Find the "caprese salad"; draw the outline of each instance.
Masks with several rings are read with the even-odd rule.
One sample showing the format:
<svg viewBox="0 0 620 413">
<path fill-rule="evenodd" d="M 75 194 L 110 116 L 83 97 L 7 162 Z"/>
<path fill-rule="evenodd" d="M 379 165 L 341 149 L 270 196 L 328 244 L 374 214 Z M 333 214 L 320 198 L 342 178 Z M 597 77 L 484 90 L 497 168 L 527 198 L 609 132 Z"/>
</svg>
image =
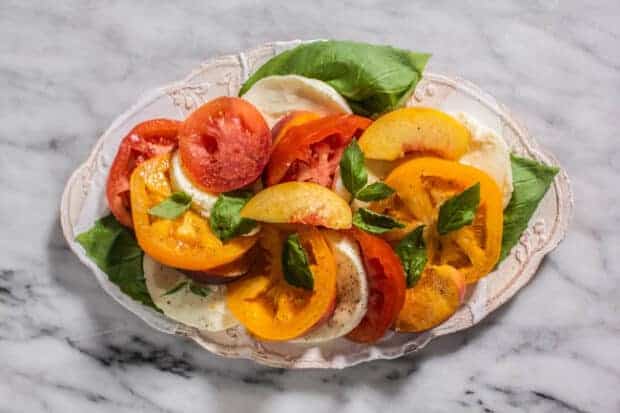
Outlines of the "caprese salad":
<svg viewBox="0 0 620 413">
<path fill-rule="evenodd" d="M 462 304 L 468 287 L 489 274 L 515 245 L 558 170 L 512 154 L 502 136 L 466 113 L 446 113 L 434 108 L 405 106 L 421 76 L 429 55 L 389 47 L 342 41 L 322 41 L 302 45 L 277 55 L 257 70 L 243 85 L 237 97 L 221 96 L 198 107 L 185 119 L 151 119 L 136 125 L 122 141 L 108 175 L 106 194 L 111 213 L 76 238 L 86 252 L 124 293 L 177 321 L 202 330 L 219 331 L 241 326 L 258 340 L 319 343 L 343 337 L 356 342 L 373 343 L 383 338 L 389 329 L 404 333 L 427 331 L 448 319 Z"/>
</svg>

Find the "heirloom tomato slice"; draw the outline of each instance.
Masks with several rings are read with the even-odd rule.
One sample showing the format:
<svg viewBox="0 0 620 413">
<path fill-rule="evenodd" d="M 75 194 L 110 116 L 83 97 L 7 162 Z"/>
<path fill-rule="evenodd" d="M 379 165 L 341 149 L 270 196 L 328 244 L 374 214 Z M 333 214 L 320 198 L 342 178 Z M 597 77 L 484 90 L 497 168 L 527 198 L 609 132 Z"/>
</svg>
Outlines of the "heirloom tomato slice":
<svg viewBox="0 0 620 413">
<path fill-rule="evenodd" d="M 128 227 L 132 227 L 130 198 L 129 193 L 129 182 L 131 174 L 137 165 L 150 158 L 173 151 L 177 146 L 178 140 L 178 132 L 181 122 L 176 120 L 164 119 L 153 119 L 138 124 L 125 136 L 121 143 L 111 167 L 108 177 L 106 189 L 106 195 L 110 210 L 119 222 Z"/>
<path fill-rule="evenodd" d="M 330 188 L 343 151 L 352 139 L 360 134 L 371 124 L 371 120 L 366 118 L 355 115 L 339 114 L 308 121 L 284 130 L 285 134 L 278 139 L 273 151 L 265 172 L 265 182 L 267 186 L 287 181 L 313 182 Z"/>
<path fill-rule="evenodd" d="M 298 230 L 300 241 L 306 253 L 313 279 L 313 290 L 308 290 L 291 285 L 284 278 L 281 259 L 286 233 L 271 225 L 264 225 L 259 236 L 259 260 L 245 277 L 228 285 L 227 296 L 227 304 L 232 313 L 249 331 L 260 339 L 277 341 L 288 340 L 300 336 L 328 318 L 335 307 L 336 291 L 336 266 L 333 254 L 321 232 L 315 228 L 299 226 Z"/>
<path fill-rule="evenodd" d="M 271 136 L 270 131 L 263 117 L 253 105 L 242 99 L 234 97 L 219 97 L 201 106 L 186 119 L 179 133 L 179 148 L 182 165 L 193 182 L 207 191 L 216 193 L 230 191 L 241 188 L 252 183 L 260 176 L 269 158 L 271 147 Z"/>
<path fill-rule="evenodd" d="M 208 220 L 204 218 L 190 209 L 175 219 L 163 219 L 149 214 L 150 209 L 171 195 L 171 187 L 169 175 L 170 167 L 170 153 L 142 162 L 133 172 L 130 183 L 130 190 L 133 222 L 137 240 L 144 252 L 160 263 L 179 269 L 201 271 L 228 264 L 239 258 L 255 244 L 257 236 L 243 236 L 235 238 L 224 243 L 218 239 L 211 229 Z"/>
</svg>

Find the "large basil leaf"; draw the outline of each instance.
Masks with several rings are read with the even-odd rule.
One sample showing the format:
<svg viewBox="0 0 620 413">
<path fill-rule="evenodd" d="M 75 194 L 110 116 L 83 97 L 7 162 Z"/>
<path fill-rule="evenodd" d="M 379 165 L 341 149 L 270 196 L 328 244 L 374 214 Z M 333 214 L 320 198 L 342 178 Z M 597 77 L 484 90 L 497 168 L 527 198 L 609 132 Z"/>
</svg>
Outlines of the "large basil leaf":
<svg viewBox="0 0 620 413">
<path fill-rule="evenodd" d="M 504 212 L 502 246 L 499 261 L 500 262 L 509 254 L 511 249 L 517 243 L 523 232 L 527 227 L 530 219 L 547 191 L 559 169 L 556 167 L 551 167 L 530 159 L 522 158 L 515 155 L 511 155 L 511 161 L 513 181 L 513 191 L 511 199 Z"/>
<path fill-rule="evenodd" d="M 152 300 L 146 286 L 143 269 L 143 252 L 138 245 L 132 233 L 115 219 L 113 215 L 99 219 L 91 229 L 77 236 L 76 241 L 82 245 L 88 255 L 97 265 L 103 271 L 107 274 L 111 282 L 115 284 L 126 294 L 135 300 L 153 308 L 157 309 Z"/>
<path fill-rule="evenodd" d="M 242 85 L 239 95 L 243 95 L 259 80 L 267 76 L 295 74 L 324 81 L 336 89 L 348 102 L 354 112 L 366 116 L 374 116 L 394 109 L 404 104 L 421 78 L 423 70 L 431 54 L 412 52 L 388 46 L 345 41 L 336 41 L 330 40 L 304 44 L 278 54 L 263 65 Z"/>
</svg>

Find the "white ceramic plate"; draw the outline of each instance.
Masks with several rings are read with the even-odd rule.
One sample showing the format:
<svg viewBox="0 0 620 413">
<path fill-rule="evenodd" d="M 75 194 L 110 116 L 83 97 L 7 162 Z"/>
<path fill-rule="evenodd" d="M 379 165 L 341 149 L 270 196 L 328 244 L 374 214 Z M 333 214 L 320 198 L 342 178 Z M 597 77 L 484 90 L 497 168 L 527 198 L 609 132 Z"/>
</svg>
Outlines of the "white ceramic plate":
<svg viewBox="0 0 620 413">
<path fill-rule="evenodd" d="M 106 214 L 105 185 L 108 169 L 114 157 L 120 141 L 136 123 L 155 117 L 162 117 L 182 119 L 196 107 L 215 97 L 223 95 L 236 95 L 241 85 L 250 73 L 275 54 L 302 43 L 300 41 L 271 43 L 249 51 L 207 61 L 181 81 L 148 92 L 138 100 L 136 104 L 120 115 L 98 141 L 88 159 L 73 174 L 67 183 L 61 202 L 61 217 L 63 232 L 71 248 L 79 258 L 93 273 L 105 291 L 125 307 L 154 328 L 167 333 L 189 337 L 210 352 L 226 357 L 247 358 L 266 365 L 290 368 L 342 368 L 375 359 L 390 359 L 414 352 L 425 346 L 435 337 L 452 333 L 473 326 L 509 299 L 533 277 L 543 257 L 558 245 L 565 233 L 571 216 L 573 202 L 568 178 L 565 171 L 561 169 L 517 246 L 497 270 L 479 282 L 470 290 L 465 304 L 447 321 L 430 331 L 419 334 L 390 334 L 374 345 L 361 345 L 342 339 L 318 346 L 283 343 L 263 343 L 253 340 L 240 327 L 219 333 L 211 333 L 182 325 L 136 302 L 121 292 L 93 262 L 87 258 L 81 246 L 75 242 L 75 236 L 93 225 L 95 220 Z M 426 72 L 408 104 L 441 108 L 446 111 L 464 111 L 472 114 L 482 123 L 500 132 L 513 151 L 520 155 L 536 159 L 547 164 L 559 166 L 557 160 L 539 146 L 522 125 L 517 122 L 508 110 L 473 84 L 461 79 Z"/>
</svg>

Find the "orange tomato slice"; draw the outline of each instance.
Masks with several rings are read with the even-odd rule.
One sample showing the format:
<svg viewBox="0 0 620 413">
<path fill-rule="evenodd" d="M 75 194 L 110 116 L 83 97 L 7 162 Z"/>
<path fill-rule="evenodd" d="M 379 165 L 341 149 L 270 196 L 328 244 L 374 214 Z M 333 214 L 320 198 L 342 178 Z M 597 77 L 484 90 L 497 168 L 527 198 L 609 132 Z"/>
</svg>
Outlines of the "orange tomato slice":
<svg viewBox="0 0 620 413">
<path fill-rule="evenodd" d="M 304 227 L 299 229 L 300 240 L 307 254 L 314 281 L 314 289 L 311 291 L 289 285 L 284 278 L 281 263 L 282 248 L 285 237 L 285 233 L 270 225 L 265 225 L 260 234 L 259 246 L 264 253 L 258 255 L 263 259 L 263 263 L 257 262 L 247 277 L 229 284 L 227 292 L 227 304 L 232 313 L 252 334 L 263 340 L 288 340 L 300 336 L 327 318 L 334 307 L 336 296 L 336 266 L 333 254 L 320 231 L 311 227 Z"/>
<path fill-rule="evenodd" d="M 255 244 L 257 237 L 238 237 L 225 243 L 221 242 L 211 230 L 207 220 L 194 212 L 189 210 L 174 220 L 162 219 L 149 215 L 148 210 L 169 196 L 172 192 L 169 178 L 170 162 L 170 153 L 146 161 L 139 165 L 131 175 L 130 186 L 131 205 L 134 228 L 139 245 L 144 251 L 158 262 L 176 268 L 188 270 L 206 270 L 232 262 L 240 257 Z"/>
<path fill-rule="evenodd" d="M 484 172 L 476 168 L 451 161 L 428 157 L 424 157 L 407 161 L 392 171 L 385 182 L 397 191 L 392 197 L 372 204 L 370 209 L 395 217 L 406 224 L 405 230 L 391 231 L 386 236 L 392 240 L 400 239 L 409 231 L 421 224 L 426 225 L 425 237 L 428 253 L 428 262 L 432 265 L 450 265 L 463 273 L 468 283 L 473 283 L 488 274 L 496 264 L 500 254 L 503 222 L 502 193 L 493 179 Z M 444 235 L 439 235 L 436 229 L 438 212 L 442 203 L 476 183 L 480 183 L 480 202 L 473 223 Z"/>
</svg>

